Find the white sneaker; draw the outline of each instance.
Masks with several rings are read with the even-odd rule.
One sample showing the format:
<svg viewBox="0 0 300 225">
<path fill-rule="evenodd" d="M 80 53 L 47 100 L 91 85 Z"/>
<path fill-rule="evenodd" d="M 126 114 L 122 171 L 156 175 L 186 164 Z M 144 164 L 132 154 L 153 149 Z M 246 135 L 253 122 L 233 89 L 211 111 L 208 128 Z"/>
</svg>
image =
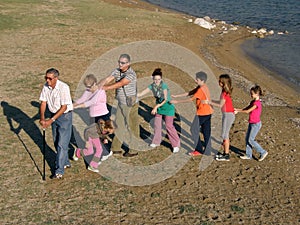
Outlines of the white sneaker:
<svg viewBox="0 0 300 225">
<path fill-rule="evenodd" d="M 242 156 L 240 156 L 240 158 L 246 160 L 250 160 L 251 158 L 246 155 Z"/>
<path fill-rule="evenodd" d="M 179 152 L 179 147 L 174 147 L 173 149 L 173 153 L 175 153 Z"/>
<path fill-rule="evenodd" d="M 259 159 L 257 160 L 259 161 L 263 161 L 266 157 L 268 154 L 268 152 L 264 153 L 266 154 L 261 155 Z"/>
<path fill-rule="evenodd" d="M 111 156 L 113 155 L 113 151 L 109 151 L 111 152 L 107 155 L 106 156 L 102 156 L 101 161 L 105 161 L 106 160 Z"/>
<path fill-rule="evenodd" d="M 151 146 L 150 147 L 154 148 L 159 146 L 161 145 L 157 145 L 153 143 L 149 145 Z"/>
<path fill-rule="evenodd" d="M 74 161 L 78 161 L 79 158 L 77 157 L 76 152 L 79 151 L 80 151 L 80 149 L 76 149 L 74 150 L 73 159 Z"/>
<path fill-rule="evenodd" d="M 98 169 L 91 166 L 88 166 L 88 170 L 89 170 L 93 172 L 99 173 L 99 170 Z"/>
</svg>

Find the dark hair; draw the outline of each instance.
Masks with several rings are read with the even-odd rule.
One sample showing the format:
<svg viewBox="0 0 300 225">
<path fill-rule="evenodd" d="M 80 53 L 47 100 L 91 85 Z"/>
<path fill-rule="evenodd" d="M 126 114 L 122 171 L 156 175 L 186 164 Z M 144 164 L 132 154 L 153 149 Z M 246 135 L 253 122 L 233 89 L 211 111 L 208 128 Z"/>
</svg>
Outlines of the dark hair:
<svg viewBox="0 0 300 225">
<path fill-rule="evenodd" d="M 232 82 L 230 76 L 227 74 L 221 74 L 219 77 L 219 82 L 223 84 L 222 89 L 222 91 L 226 92 L 227 94 L 231 95 L 233 89 L 232 86 Z"/>
<path fill-rule="evenodd" d="M 261 96 L 264 94 L 260 86 L 258 85 L 256 85 L 249 90 L 252 91 L 256 94 L 259 94 Z"/>
<path fill-rule="evenodd" d="M 130 62 L 130 56 L 127 54 L 121 54 L 119 58 L 119 59 L 124 58 L 125 58 L 129 61 L 127 62 Z"/>
<path fill-rule="evenodd" d="M 197 72 L 196 75 L 196 79 L 200 79 L 202 81 L 206 82 L 207 80 L 207 74 L 205 72 L 201 71 L 199 72 Z"/>
<path fill-rule="evenodd" d="M 112 130 L 113 133 L 116 127 L 114 123 L 114 121 L 113 121 L 109 119 L 110 120 L 105 120 L 105 121 L 101 119 L 98 122 L 98 126 L 97 133 L 100 135 L 98 136 L 102 135 L 103 130 L 104 131 L 107 131 L 108 129 Z"/>
<path fill-rule="evenodd" d="M 58 70 L 54 68 L 51 68 L 47 70 L 46 73 L 47 74 L 52 74 L 56 77 L 60 76 L 59 75 L 59 71 Z"/>
<path fill-rule="evenodd" d="M 161 68 L 157 68 L 153 71 L 152 76 L 156 76 L 157 75 L 162 77 L 162 73 Z"/>
</svg>

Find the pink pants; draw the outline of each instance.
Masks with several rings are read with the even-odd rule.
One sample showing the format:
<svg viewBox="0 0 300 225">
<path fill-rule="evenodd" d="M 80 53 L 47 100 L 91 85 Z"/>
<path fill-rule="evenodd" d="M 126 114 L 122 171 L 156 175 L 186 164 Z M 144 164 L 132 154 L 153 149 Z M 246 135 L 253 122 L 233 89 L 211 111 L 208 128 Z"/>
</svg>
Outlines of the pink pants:
<svg viewBox="0 0 300 225">
<path fill-rule="evenodd" d="M 95 139 L 89 138 L 88 143 L 89 147 L 87 149 L 83 149 L 82 152 L 84 156 L 88 156 L 93 154 L 95 154 L 94 155 L 92 161 L 91 159 L 90 166 L 96 168 L 98 167 L 98 163 L 102 154 L 103 149 L 102 148 L 102 144 L 101 146 L 100 139 L 98 138 L 93 138 Z M 94 152 L 94 146 L 96 150 L 95 153 Z"/>
<path fill-rule="evenodd" d="M 164 119 L 168 136 L 171 144 L 173 148 L 176 147 L 180 147 L 180 140 L 177 132 L 173 124 L 174 118 L 173 116 L 164 116 Z M 153 144 L 160 145 L 162 138 L 162 120 L 163 116 L 159 114 L 157 114 L 155 115 L 154 128 L 154 136 L 152 142 Z"/>
</svg>

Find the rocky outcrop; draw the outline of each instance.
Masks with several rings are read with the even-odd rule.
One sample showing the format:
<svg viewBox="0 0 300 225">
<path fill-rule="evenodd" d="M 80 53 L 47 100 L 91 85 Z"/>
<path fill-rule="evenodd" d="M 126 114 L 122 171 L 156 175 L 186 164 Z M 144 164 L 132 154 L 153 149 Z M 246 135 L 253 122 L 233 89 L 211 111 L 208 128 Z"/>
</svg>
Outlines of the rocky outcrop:
<svg viewBox="0 0 300 225">
<path fill-rule="evenodd" d="M 224 21 L 219 20 L 215 19 L 211 19 L 210 17 L 206 16 L 202 18 L 197 18 L 193 21 L 193 19 L 188 19 L 188 22 L 192 22 L 195 24 L 200 26 L 206 29 L 211 30 L 217 29 L 220 30 L 220 34 L 225 34 L 229 32 L 230 31 L 234 31 L 239 30 L 240 26 L 238 22 L 233 22 L 232 24 L 228 24 Z M 258 38 L 263 38 L 269 35 L 271 35 L 275 34 L 274 30 L 268 30 L 265 28 L 255 29 L 247 26 L 246 28 L 247 28 L 250 33 L 254 35 Z M 278 31 L 277 34 L 280 35 L 284 34 L 288 34 L 288 31 Z"/>
</svg>

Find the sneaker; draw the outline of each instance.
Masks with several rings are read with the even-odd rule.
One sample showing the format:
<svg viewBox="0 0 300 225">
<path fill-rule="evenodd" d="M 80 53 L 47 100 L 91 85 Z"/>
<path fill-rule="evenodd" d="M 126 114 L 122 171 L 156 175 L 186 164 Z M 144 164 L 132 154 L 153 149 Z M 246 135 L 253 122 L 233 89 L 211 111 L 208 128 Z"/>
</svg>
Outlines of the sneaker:
<svg viewBox="0 0 300 225">
<path fill-rule="evenodd" d="M 215 157 L 215 158 L 219 158 L 223 156 L 225 153 L 223 152 L 224 153 L 218 152 Z"/>
<path fill-rule="evenodd" d="M 71 165 L 65 165 L 64 168 L 65 169 L 71 168 Z"/>
<path fill-rule="evenodd" d="M 113 153 L 111 150 L 110 153 L 108 155 L 102 156 L 101 161 L 105 161 L 106 160 L 111 156 L 113 155 Z"/>
<path fill-rule="evenodd" d="M 179 147 L 174 147 L 173 149 L 173 153 L 175 153 L 179 152 Z"/>
<path fill-rule="evenodd" d="M 73 160 L 75 161 L 79 161 L 77 160 L 81 157 L 80 153 L 80 149 L 78 148 L 76 149 L 75 150 L 73 156 Z"/>
<path fill-rule="evenodd" d="M 240 156 L 240 159 L 249 160 L 251 159 L 249 156 L 245 155 L 244 156 Z"/>
<path fill-rule="evenodd" d="M 268 152 L 265 152 L 265 154 L 261 155 L 259 159 L 257 160 L 259 161 L 263 161 L 266 157 L 268 154 Z"/>
<path fill-rule="evenodd" d="M 195 157 L 193 156 L 198 156 L 203 155 L 201 153 L 195 150 L 194 151 L 189 153 L 189 155 Z"/>
<path fill-rule="evenodd" d="M 99 170 L 98 169 L 91 166 L 88 166 L 88 170 L 89 170 L 93 172 L 99 173 Z"/>
<path fill-rule="evenodd" d="M 216 158 L 217 161 L 230 161 L 230 155 L 228 154 L 223 154 L 225 155 L 221 155 L 221 156 Z"/>
<path fill-rule="evenodd" d="M 159 146 L 161 146 L 153 143 L 149 145 L 151 146 L 150 147 L 154 148 Z"/>
<path fill-rule="evenodd" d="M 63 175 L 61 174 L 55 174 L 50 177 L 52 179 L 62 179 L 63 177 Z"/>
</svg>

